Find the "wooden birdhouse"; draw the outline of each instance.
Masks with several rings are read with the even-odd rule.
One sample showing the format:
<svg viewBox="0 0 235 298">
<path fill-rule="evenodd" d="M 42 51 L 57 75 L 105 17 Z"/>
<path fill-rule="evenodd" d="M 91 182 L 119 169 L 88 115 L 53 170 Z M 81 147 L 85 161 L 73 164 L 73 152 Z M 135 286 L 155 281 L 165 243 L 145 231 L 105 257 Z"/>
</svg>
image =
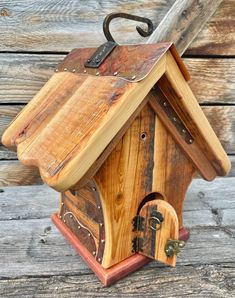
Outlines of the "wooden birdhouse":
<svg viewBox="0 0 235 298">
<path fill-rule="evenodd" d="M 230 168 L 230 162 L 218 139 L 202 111 L 188 84 L 189 74 L 174 46 L 170 43 L 131 45 L 118 45 L 111 39 L 97 49 L 91 48 L 74 49 L 56 68 L 55 72 L 47 83 L 15 119 L 4 133 L 2 141 L 5 146 L 17 149 L 18 158 L 25 165 L 38 167 L 43 181 L 62 194 L 59 211 L 51 217 L 62 233 L 106 285 L 137 269 L 152 259 L 174 266 L 178 252 L 184 244 L 181 240 L 186 238 L 182 220 L 182 211 L 185 194 L 190 183 L 196 172 L 209 181 L 218 176 L 225 176 Z"/>
</svg>

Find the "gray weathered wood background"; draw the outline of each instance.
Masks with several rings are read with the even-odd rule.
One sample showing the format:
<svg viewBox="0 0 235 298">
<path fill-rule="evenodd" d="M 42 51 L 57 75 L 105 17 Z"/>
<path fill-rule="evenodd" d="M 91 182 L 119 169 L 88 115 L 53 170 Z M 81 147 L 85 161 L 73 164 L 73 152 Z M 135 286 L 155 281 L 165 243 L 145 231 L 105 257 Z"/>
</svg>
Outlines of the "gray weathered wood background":
<svg viewBox="0 0 235 298">
<path fill-rule="evenodd" d="M 56 64 L 64 58 L 67 52 L 76 47 L 85 47 L 96 46 L 102 43 L 105 39 L 102 32 L 102 21 L 105 15 L 114 11 L 123 11 L 148 17 L 154 21 L 156 27 L 175 1 L 173 0 L 155 0 L 151 1 L 143 0 L 127 1 L 123 0 L 115 1 L 100 1 L 52 0 L 48 1 L 44 0 L 14 0 L 14 1 L 0 1 L 0 137 L 9 123 L 29 100 L 35 95 L 51 75 Z M 230 157 L 233 164 L 235 163 L 235 40 L 235 0 L 224 0 L 212 18 L 199 34 L 184 55 L 184 60 L 188 67 L 191 74 L 191 86 L 217 134 Z M 0 185 L 4 186 L 9 185 L 37 184 L 41 182 L 38 173 L 35 169 L 27 168 L 19 163 L 15 154 L 6 150 L 0 143 Z M 116 39 L 121 43 L 134 43 L 145 42 L 144 38 L 137 36 L 134 22 L 114 20 L 111 24 L 111 29 Z M 234 176 L 234 167 L 229 176 Z"/>
<path fill-rule="evenodd" d="M 200 179 L 194 180 L 187 194 L 184 211 L 184 224 L 190 228 L 191 238 L 178 258 L 176 268 L 170 268 L 159 263 L 153 262 L 108 288 L 103 287 L 92 272 L 65 240 L 50 220 L 50 215 L 57 210 L 59 202 L 58 194 L 45 185 L 33 186 L 5 187 L 0 195 L 0 297 L 59 297 L 63 298 L 80 297 L 181 297 L 207 298 L 211 297 L 230 298 L 235 297 L 235 259 L 234 255 L 235 239 L 235 196 L 234 177 L 228 178 L 218 178 L 212 184 Z"/>
<path fill-rule="evenodd" d="M 69 246 L 51 223 L 49 216 L 58 209 L 58 194 L 44 185 L 13 187 L 17 185 L 40 184 L 41 180 L 35 169 L 25 167 L 18 162 L 16 154 L 9 151 L 0 144 L 0 297 L 114 297 L 179 297 L 186 296 L 198 298 L 203 297 L 219 297 L 228 298 L 235 297 L 235 259 L 234 255 L 235 239 L 235 0 L 224 0 L 212 18 L 199 34 L 184 54 L 184 60 L 191 74 L 191 87 L 231 159 L 233 166 L 228 178 L 219 178 L 210 184 L 198 178 L 192 183 L 186 198 L 184 213 L 184 224 L 190 228 L 191 238 L 179 258 L 175 270 L 154 262 L 109 288 L 104 288 L 81 259 Z M 9 123 L 29 100 L 35 95 L 52 74 L 54 67 L 72 48 L 96 46 L 103 42 L 102 21 L 105 15 L 114 11 L 123 11 L 152 18 L 156 27 L 174 3 L 174 0 L 137 0 L 133 1 L 77 0 L 2 0 L 0 4 L 0 137 Z M 120 43 L 137 43 L 146 41 L 135 33 L 135 23 L 114 21 L 111 26 L 115 37 Z"/>
</svg>

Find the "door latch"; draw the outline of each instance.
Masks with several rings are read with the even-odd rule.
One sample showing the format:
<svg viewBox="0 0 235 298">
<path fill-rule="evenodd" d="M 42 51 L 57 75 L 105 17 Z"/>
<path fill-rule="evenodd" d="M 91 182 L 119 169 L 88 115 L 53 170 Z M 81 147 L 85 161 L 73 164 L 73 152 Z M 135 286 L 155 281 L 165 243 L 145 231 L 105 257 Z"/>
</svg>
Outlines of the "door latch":
<svg viewBox="0 0 235 298">
<path fill-rule="evenodd" d="M 165 246 L 165 252 L 168 258 L 169 257 L 173 257 L 173 256 L 178 254 L 185 245 L 185 242 L 184 241 L 176 240 L 169 239 L 168 241 L 167 239 L 167 242 Z"/>
</svg>

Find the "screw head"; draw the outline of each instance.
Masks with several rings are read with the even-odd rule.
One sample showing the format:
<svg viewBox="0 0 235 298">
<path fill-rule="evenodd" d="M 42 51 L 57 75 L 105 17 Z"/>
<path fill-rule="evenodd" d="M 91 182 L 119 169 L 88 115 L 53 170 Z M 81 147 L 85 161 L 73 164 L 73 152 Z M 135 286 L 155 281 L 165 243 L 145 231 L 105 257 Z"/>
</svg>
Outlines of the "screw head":
<svg viewBox="0 0 235 298">
<path fill-rule="evenodd" d="M 179 243 L 179 247 L 182 248 L 185 246 L 185 242 L 184 241 L 180 241 Z"/>
</svg>

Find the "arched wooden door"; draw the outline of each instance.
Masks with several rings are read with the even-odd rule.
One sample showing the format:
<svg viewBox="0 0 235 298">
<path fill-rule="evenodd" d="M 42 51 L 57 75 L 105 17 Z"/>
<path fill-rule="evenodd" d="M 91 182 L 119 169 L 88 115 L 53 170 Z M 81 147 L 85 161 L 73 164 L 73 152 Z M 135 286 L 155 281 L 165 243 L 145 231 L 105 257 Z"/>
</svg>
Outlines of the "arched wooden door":
<svg viewBox="0 0 235 298">
<path fill-rule="evenodd" d="M 179 225 L 177 215 L 174 209 L 170 204 L 163 200 L 159 199 L 155 199 L 145 203 L 140 210 L 139 214 L 137 217 L 139 222 L 135 237 L 133 242 L 133 246 L 135 250 L 144 255 L 169 265 L 175 266 L 176 262 L 176 256 L 179 251 L 184 245 L 184 241 L 178 241 L 179 233 Z"/>
</svg>

